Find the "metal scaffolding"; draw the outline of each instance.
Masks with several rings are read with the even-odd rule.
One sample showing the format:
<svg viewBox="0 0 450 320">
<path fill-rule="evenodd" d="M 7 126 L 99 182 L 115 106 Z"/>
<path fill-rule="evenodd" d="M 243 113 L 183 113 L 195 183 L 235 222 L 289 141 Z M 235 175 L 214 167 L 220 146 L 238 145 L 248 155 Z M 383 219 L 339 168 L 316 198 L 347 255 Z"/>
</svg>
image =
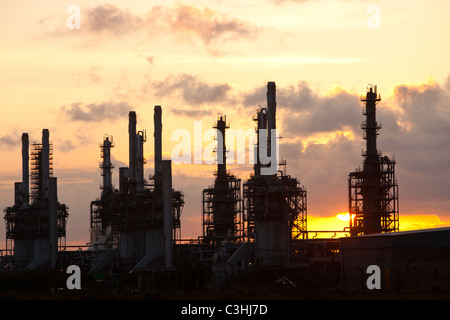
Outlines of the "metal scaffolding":
<svg viewBox="0 0 450 320">
<path fill-rule="evenodd" d="M 14 256 L 14 269 L 35 269 L 46 265 L 52 268 L 56 266 L 56 256 L 58 252 L 65 249 L 66 243 L 66 227 L 68 216 L 68 207 L 57 200 L 57 179 L 53 176 L 53 165 L 52 146 L 49 140 L 49 134 L 48 129 L 43 130 L 42 144 L 36 143 L 32 144 L 30 172 L 28 165 L 28 134 L 22 135 L 23 143 L 22 157 L 23 161 L 23 181 L 15 183 L 15 204 L 4 210 L 4 217 L 6 225 L 6 251 Z M 28 182 L 31 190 L 28 198 Z"/>
<path fill-rule="evenodd" d="M 361 101 L 365 102 L 363 113 L 367 117 L 360 127 L 365 131 L 363 136 L 366 141 L 366 150 L 363 154 L 364 160 L 363 168 L 349 174 L 348 183 L 350 226 L 350 234 L 354 236 L 368 234 L 384 232 L 394 232 L 399 230 L 399 224 L 398 185 L 395 176 L 395 160 L 381 154 L 377 149 L 376 139 L 382 126 L 376 122 L 376 105 L 381 99 L 377 92 L 377 88 L 370 86 L 365 97 L 361 97 Z"/>
<path fill-rule="evenodd" d="M 225 141 L 226 129 L 230 127 L 227 125 L 225 116 L 218 116 L 217 124 L 212 127 L 217 129 L 217 137 L 218 145 L 216 150 L 217 158 L 217 170 L 214 185 L 202 191 L 203 236 L 204 243 L 217 244 L 225 240 L 229 243 L 233 243 L 238 241 L 242 241 L 243 229 L 243 224 L 241 202 L 241 180 L 237 178 L 226 170 L 226 145 Z"/>
</svg>

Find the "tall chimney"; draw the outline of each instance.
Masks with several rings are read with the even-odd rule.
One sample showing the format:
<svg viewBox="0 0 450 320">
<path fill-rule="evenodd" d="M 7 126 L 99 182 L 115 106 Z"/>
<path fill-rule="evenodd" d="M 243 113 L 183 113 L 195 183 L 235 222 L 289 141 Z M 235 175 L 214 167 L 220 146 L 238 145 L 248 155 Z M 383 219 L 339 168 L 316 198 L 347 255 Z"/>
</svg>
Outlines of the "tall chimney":
<svg viewBox="0 0 450 320">
<path fill-rule="evenodd" d="M 135 185 L 136 181 L 136 114 L 134 111 L 130 111 L 129 114 L 129 124 L 128 128 L 129 136 L 129 178 L 131 190 L 134 190 Z"/>
<path fill-rule="evenodd" d="M 22 199 L 23 203 L 29 204 L 29 140 L 28 133 L 23 133 L 22 136 Z"/>
<path fill-rule="evenodd" d="M 268 128 L 269 130 L 274 129 L 276 129 L 276 87 L 275 82 L 268 82 L 267 87 L 267 96 L 268 118 Z M 269 138 L 270 136 L 270 131 L 268 134 Z"/>
<path fill-rule="evenodd" d="M 141 192 L 144 188 L 144 161 L 145 163 L 144 154 L 144 143 L 146 140 L 146 135 L 145 131 L 139 131 L 136 135 L 136 170 L 137 190 Z"/>
<path fill-rule="evenodd" d="M 257 123 L 257 133 L 256 131 L 257 139 L 257 144 L 255 148 L 255 153 L 254 157 L 255 161 L 254 170 L 254 175 L 256 176 L 260 176 L 261 174 L 261 162 L 259 154 L 260 146 L 260 130 L 267 130 L 267 116 L 266 109 L 262 108 L 258 111 L 257 115 L 256 119 L 255 119 Z"/>
<path fill-rule="evenodd" d="M 218 136 L 217 141 L 218 145 L 217 146 L 217 152 L 218 170 L 217 175 L 218 173 L 218 177 L 225 177 L 226 175 L 226 129 L 228 128 L 226 124 L 226 117 L 225 117 L 221 115 L 217 121 L 217 125 L 213 128 L 216 128 Z"/>
<path fill-rule="evenodd" d="M 44 197 L 44 199 L 49 196 L 48 195 L 49 180 L 50 174 L 50 151 L 49 134 L 49 130 L 47 129 L 43 129 L 42 138 L 42 186 L 41 193 Z"/>
<path fill-rule="evenodd" d="M 101 166 L 103 179 L 102 194 L 107 194 L 112 191 L 112 175 L 111 168 L 112 170 L 113 166 L 111 163 L 111 148 L 114 147 L 112 140 L 111 141 L 107 135 L 104 139 L 102 147 L 102 155 L 103 161 Z"/>
<path fill-rule="evenodd" d="M 165 258 L 165 267 L 170 268 L 173 266 L 173 230 L 172 197 L 172 181 L 171 164 L 171 160 L 163 160 L 162 163 L 162 186 L 163 208 L 163 234 L 164 238 Z"/>
<path fill-rule="evenodd" d="M 154 166 L 155 186 L 159 186 L 161 183 L 161 175 L 162 167 L 161 169 L 162 155 L 162 113 L 161 106 L 155 106 L 154 109 Z"/>
<path fill-rule="evenodd" d="M 276 129 L 276 89 L 275 82 L 268 82 L 267 87 L 267 119 L 268 125 L 267 136 L 268 156 L 277 162 L 278 160 L 278 156 L 276 153 L 276 148 L 272 151 L 272 132 L 275 136 L 275 131 L 272 131 Z M 276 163 L 271 165 L 271 167 L 275 165 L 275 166 L 279 165 Z M 272 154 L 273 151 L 276 154 Z M 276 174 L 276 169 L 275 172 Z"/>
<path fill-rule="evenodd" d="M 54 268 L 56 267 L 58 248 L 58 243 L 57 220 L 57 213 L 58 209 L 57 192 L 57 178 L 52 176 L 49 180 L 49 196 L 48 200 L 49 220 L 48 219 L 49 227 L 49 249 L 50 267 Z"/>
</svg>

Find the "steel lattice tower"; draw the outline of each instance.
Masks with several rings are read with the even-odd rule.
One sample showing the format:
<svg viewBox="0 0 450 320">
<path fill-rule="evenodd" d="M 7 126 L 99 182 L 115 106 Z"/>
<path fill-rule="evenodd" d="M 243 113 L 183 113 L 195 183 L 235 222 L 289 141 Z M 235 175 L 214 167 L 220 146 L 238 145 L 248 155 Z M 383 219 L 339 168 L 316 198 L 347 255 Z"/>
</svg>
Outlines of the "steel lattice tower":
<svg viewBox="0 0 450 320">
<path fill-rule="evenodd" d="M 361 126 L 364 132 L 363 136 L 366 141 L 366 150 L 363 154 L 364 159 L 363 168 L 349 174 L 349 212 L 351 217 L 350 222 L 350 232 L 352 236 L 376 233 L 398 231 L 399 227 L 398 222 L 398 187 L 395 175 L 395 161 L 386 156 L 382 156 L 377 147 L 377 137 L 382 126 L 376 121 L 376 105 L 381 99 L 377 92 L 376 86 L 370 86 L 365 97 L 360 98 L 366 104 L 363 113 L 366 117 Z"/>
</svg>

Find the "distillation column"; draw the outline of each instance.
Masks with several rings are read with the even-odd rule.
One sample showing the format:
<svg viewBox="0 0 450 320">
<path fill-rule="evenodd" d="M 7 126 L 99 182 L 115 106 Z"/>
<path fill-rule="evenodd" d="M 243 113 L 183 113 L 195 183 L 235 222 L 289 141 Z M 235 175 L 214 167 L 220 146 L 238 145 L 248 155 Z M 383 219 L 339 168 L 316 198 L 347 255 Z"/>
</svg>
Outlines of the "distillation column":
<svg viewBox="0 0 450 320">
<path fill-rule="evenodd" d="M 352 218 L 350 221 L 350 232 L 353 236 L 357 235 L 370 234 L 384 232 L 398 231 L 398 186 L 395 177 L 395 162 L 386 156 L 382 156 L 377 147 L 377 139 L 378 133 L 381 127 L 376 120 L 376 105 L 381 100 L 377 92 L 376 86 L 371 86 L 368 90 L 365 97 L 360 98 L 365 104 L 364 112 L 366 119 L 361 126 L 364 132 L 364 138 L 366 141 L 366 150 L 364 154 L 363 169 L 349 174 L 349 211 Z"/>
<path fill-rule="evenodd" d="M 161 106 L 155 106 L 154 109 L 154 167 L 155 187 L 159 188 L 161 184 L 161 170 L 162 170 L 161 166 L 162 156 L 162 113 Z"/>
<path fill-rule="evenodd" d="M 381 207 L 379 194 L 380 174 L 380 167 L 379 156 L 377 148 L 377 137 L 380 127 L 377 123 L 376 118 L 376 104 L 380 99 L 377 94 L 372 88 L 367 92 L 365 101 L 366 103 L 366 120 L 362 125 L 362 129 L 365 130 L 366 148 L 365 160 L 364 161 L 363 170 L 365 174 L 362 193 L 363 197 L 364 219 L 364 234 L 377 233 L 381 231 L 380 217 L 381 211 Z"/>
</svg>

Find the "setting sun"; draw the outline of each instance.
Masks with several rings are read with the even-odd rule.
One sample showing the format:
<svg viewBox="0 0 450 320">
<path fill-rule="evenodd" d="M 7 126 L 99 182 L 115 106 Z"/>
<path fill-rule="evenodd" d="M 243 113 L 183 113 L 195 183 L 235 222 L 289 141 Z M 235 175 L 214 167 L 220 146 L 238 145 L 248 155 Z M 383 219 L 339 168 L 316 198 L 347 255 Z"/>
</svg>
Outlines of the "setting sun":
<svg viewBox="0 0 450 320">
<path fill-rule="evenodd" d="M 350 216 L 349 212 L 343 212 L 336 215 L 336 216 L 339 220 L 344 221 L 348 221 L 350 220 Z"/>
</svg>

